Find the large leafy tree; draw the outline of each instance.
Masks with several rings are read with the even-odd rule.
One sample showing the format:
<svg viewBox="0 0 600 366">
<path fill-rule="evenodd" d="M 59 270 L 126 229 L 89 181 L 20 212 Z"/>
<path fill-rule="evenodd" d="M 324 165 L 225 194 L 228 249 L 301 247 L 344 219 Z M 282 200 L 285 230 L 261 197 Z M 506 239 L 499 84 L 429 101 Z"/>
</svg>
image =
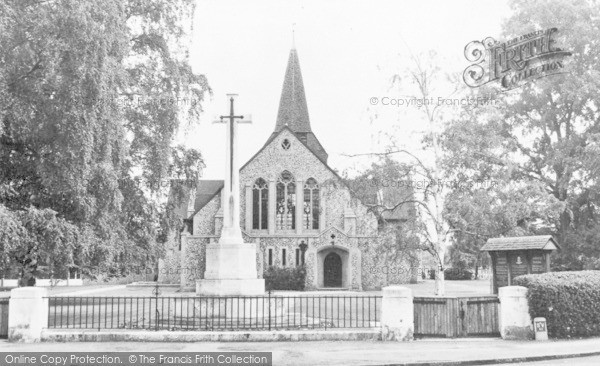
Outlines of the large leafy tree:
<svg viewBox="0 0 600 366">
<path fill-rule="evenodd" d="M 393 211 L 400 211 L 404 217 L 409 217 L 414 214 L 414 205 L 408 204 L 404 206 L 400 205 L 401 202 L 405 202 L 414 199 L 414 188 L 411 184 L 413 175 L 413 166 L 401 163 L 393 159 L 390 155 L 383 154 L 378 156 L 377 162 L 372 163 L 368 169 L 351 178 L 346 175 L 344 179 L 354 193 L 378 218 L 380 225 L 384 225 L 387 217 Z"/>
<path fill-rule="evenodd" d="M 491 181 L 469 182 L 469 184 L 457 184 L 447 196 L 444 215 L 449 223 L 455 239 L 449 251 L 453 267 L 472 267 L 477 275 L 478 267 L 488 265 L 487 256 L 479 250 L 489 238 L 505 236 L 520 236 L 545 233 L 548 229 L 548 224 L 558 219 L 560 213 L 564 208 L 564 204 L 552 196 L 546 193 L 543 186 L 534 182 L 527 184 L 513 184 L 492 180 Z"/>
<path fill-rule="evenodd" d="M 418 183 L 417 190 L 412 190 L 410 196 L 398 199 L 392 204 L 392 210 L 405 206 L 414 208 L 419 221 L 411 231 L 418 232 L 422 248 L 431 254 L 431 259 L 435 264 L 435 294 L 440 296 L 445 294 L 444 268 L 445 264 L 445 255 L 452 238 L 448 223 L 444 215 L 445 199 L 448 192 L 444 183 L 446 177 L 444 164 L 445 152 L 442 148 L 443 119 L 452 114 L 446 104 L 434 102 L 443 96 L 452 98 L 458 91 L 455 75 L 442 74 L 438 55 L 432 51 L 425 54 L 415 55 L 410 52 L 409 66 L 392 76 L 391 86 L 397 93 L 415 101 L 416 105 L 421 100 L 418 112 L 410 118 L 421 122 L 425 128 L 421 141 L 420 149 L 413 151 L 395 141 L 385 151 L 359 155 L 390 156 L 394 155 L 407 162 L 408 174 L 402 174 L 401 170 L 395 169 L 397 174 L 405 175 L 404 179 L 414 187 Z"/>
<path fill-rule="evenodd" d="M 15 213 L 0 204 L 0 278 L 9 278 L 18 273 L 12 273 L 11 268 L 14 270 L 14 264 L 16 260 L 14 254 L 17 249 L 21 247 L 24 247 L 29 239 L 29 235 L 27 231 L 23 226 Z"/>
<path fill-rule="evenodd" d="M 20 266 L 22 279 L 30 284 L 38 270 L 43 269 L 52 279 L 56 275 L 60 278 L 66 278 L 68 269 L 74 264 L 73 257 L 74 249 L 77 244 L 79 232 L 76 226 L 61 218 L 56 217 L 56 212 L 50 209 L 37 209 L 33 207 L 19 212 L 19 218 L 27 232 L 27 240 L 23 240 L 18 246 L 12 246 L 10 253 Z"/>
<path fill-rule="evenodd" d="M 200 103 L 208 87 L 204 77 L 193 73 L 187 61 L 183 40 L 190 27 L 194 6 L 192 0 L 105 1 L 81 0 L 8 0 L 0 3 L 0 185 L 12 193 L 0 198 L 7 209 L 15 211 L 52 209 L 61 218 L 77 226 L 82 235 L 73 249 L 75 266 L 104 268 L 145 263 L 155 251 L 160 195 L 165 193 L 165 183 L 171 176 L 184 174 L 189 181 L 197 178 L 200 154 L 183 148 L 183 154 L 190 159 L 174 159 L 173 142 L 182 120 L 193 121 L 201 110 Z"/>
<path fill-rule="evenodd" d="M 425 252 L 431 252 L 432 248 L 423 241 L 421 233 L 425 231 L 424 226 L 416 211 L 415 188 L 412 184 L 414 166 L 401 163 L 384 154 L 379 156 L 377 162 L 371 164 L 369 168 L 352 178 L 345 176 L 345 181 L 355 196 L 375 214 L 379 222 L 379 239 L 373 242 L 366 248 L 371 258 L 377 258 L 373 268 L 383 268 L 399 266 L 409 274 L 417 276 L 420 253 Z M 388 283 L 386 278 L 384 284 Z"/>
<path fill-rule="evenodd" d="M 522 189 L 529 185 L 543 188 L 529 199 L 543 199 L 545 194 L 562 203 L 559 216 L 546 215 L 547 233 L 555 233 L 563 248 L 561 259 L 562 263 L 573 268 L 596 265 L 600 254 L 598 243 L 600 228 L 598 220 L 598 198 L 600 119 L 598 97 L 600 93 L 600 40 L 598 36 L 600 29 L 600 3 L 585 0 L 569 1 L 532 1 L 512 0 L 511 5 L 513 14 L 504 25 L 502 39 L 507 40 L 535 30 L 555 27 L 559 29 L 556 46 L 572 52 L 566 66 L 568 73 L 537 79 L 510 91 L 500 94 L 492 87 L 482 89 L 484 93 L 495 93 L 496 105 L 466 108 L 462 117 L 448 126 L 447 135 L 452 136 L 443 143 L 450 155 L 446 162 L 448 170 L 466 172 L 478 179 L 496 179 L 504 183 L 510 183 Z"/>
</svg>

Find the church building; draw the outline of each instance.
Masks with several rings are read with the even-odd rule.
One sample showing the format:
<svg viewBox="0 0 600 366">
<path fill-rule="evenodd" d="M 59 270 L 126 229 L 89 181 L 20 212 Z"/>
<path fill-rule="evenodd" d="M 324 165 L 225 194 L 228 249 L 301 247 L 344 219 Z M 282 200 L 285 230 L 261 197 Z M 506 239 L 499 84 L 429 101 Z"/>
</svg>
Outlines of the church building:
<svg viewBox="0 0 600 366">
<path fill-rule="evenodd" d="M 404 283 L 415 280 L 418 264 L 404 256 L 395 256 L 393 263 L 386 260 L 384 240 L 392 240 L 384 235 L 376 214 L 357 198 L 345 182 L 328 164 L 328 153 L 312 130 L 297 50 L 293 48 L 290 52 L 274 129 L 262 148 L 240 168 L 240 224 L 245 242 L 257 244 L 256 258 L 259 278 L 263 276 L 265 270 L 271 266 L 282 267 L 306 266 L 306 289 L 328 289 L 373 290 L 389 284 Z M 197 279 L 203 279 L 205 264 L 205 245 L 218 242 L 223 221 L 222 196 L 223 181 L 200 180 L 195 190 L 187 190 L 184 202 L 177 212 L 187 225 L 180 235 L 169 243 L 166 255 L 159 265 L 159 277 L 162 282 L 180 283 L 182 288 L 192 290 Z M 401 222 L 406 219 L 405 210 L 397 213 L 395 219 L 388 214 L 390 221 Z"/>
</svg>

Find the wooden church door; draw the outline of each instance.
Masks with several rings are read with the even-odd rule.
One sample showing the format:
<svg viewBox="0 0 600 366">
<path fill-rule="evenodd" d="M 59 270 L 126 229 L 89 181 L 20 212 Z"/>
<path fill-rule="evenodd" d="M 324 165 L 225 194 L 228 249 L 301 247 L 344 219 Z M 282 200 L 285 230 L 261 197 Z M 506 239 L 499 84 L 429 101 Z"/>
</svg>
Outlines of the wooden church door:
<svg viewBox="0 0 600 366">
<path fill-rule="evenodd" d="M 336 253 L 331 252 L 327 255 L 324 260 L 324 287 L 333 287 L 337 288 L 342 287 L 342 261 L 340 256 Z"/>
</svg>

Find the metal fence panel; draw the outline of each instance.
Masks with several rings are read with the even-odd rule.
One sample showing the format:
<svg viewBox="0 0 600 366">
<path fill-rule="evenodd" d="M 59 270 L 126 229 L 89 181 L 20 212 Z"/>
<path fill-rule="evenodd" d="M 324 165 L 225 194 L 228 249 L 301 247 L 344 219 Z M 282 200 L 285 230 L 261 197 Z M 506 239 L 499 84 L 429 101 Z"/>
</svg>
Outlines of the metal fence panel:
<svg viewBox="0 0 600 366">
<path fill-rule="evenodd" d="M 216 297 L 168 297 L 164 296 L 146 297 L 57 297 L 49 297 L 49 328 L 95 329 L 201 330 L 272 330 L 285 329 L 372 328 L 380 326 L 381 296 L 238 296 Z"/>
</svg>

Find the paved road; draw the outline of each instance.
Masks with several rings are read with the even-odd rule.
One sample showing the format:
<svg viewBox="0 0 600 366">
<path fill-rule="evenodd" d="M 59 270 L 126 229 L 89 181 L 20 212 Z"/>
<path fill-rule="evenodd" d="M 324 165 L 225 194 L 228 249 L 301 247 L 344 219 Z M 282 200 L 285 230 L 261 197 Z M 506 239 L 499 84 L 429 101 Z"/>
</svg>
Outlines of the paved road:
<svg viewBox="0 0 600 366">
<path fill-rule="evenodd" d="M 261 351 L 273 353 L 274 366 L 321 365 L 325 366 L 342 365 L 347 366 L 393 364 L 413 362 L 434 362 L 500 359 L 507 358 L 519 358 L 532 356 L 565 355 L 579 353 L 600 352 L 600 337 L 585 340 L 567 341 L 531 342 L 506 341 L 493 339 L 475 339 L 416 341 L 412 342 L 348 341 L 292 342 L 207 342 L 185 343 L 178 342 L 168 343 L 161 342 L 149 343 L 138 342 L 72 343 L 17 344 L 0 341 L 0 352 L 12 351 L 17 352 L 37 351 L 44 352 L 58 351 L 83 352 L 124 352 L 128 351 L 145 352 L 256 352 Z M 575 358 L 568 360 L 554 360 L 538 362 L 537 365 L 584 365 L 590 364 L 598 365 L 599 355 L 587 359 Z M 523 363 L 523 365 L 536 365 L 535 363 Z"/>
<path fill-rule="evenodd" d="M 600 365 L 600 355 L 595 357 L 591 357 L 573 358 L 557 360 L 552 360 L 533 362 L 529 362 L 509 364 L 503 364 L 509 366 L 513 365 L 530 366 L 553 366 L 558 365 L 562 366 L 567 365 L 590 366 L 596 366 Z"/>
</svg>

